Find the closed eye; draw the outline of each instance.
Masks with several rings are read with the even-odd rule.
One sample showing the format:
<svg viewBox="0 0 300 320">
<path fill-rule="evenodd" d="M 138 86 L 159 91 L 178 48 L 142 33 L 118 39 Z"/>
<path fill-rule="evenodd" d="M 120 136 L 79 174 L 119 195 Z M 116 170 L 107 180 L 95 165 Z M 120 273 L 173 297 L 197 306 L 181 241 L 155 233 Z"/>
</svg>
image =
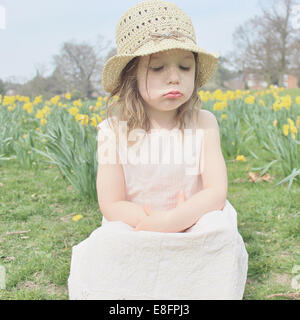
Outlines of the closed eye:
<svg viewBox="0 0 300 320">
<path fill-rule="evenodd" d="M 154 71 L 159 71 L 163 69 L 163 65 L 162 67 L 154 68 L 151 69 Z M 187 67 L 180 66 L 181 69 L 187 71 L 191 70 L 189 69 L 191 68 Z"/>
</svg>

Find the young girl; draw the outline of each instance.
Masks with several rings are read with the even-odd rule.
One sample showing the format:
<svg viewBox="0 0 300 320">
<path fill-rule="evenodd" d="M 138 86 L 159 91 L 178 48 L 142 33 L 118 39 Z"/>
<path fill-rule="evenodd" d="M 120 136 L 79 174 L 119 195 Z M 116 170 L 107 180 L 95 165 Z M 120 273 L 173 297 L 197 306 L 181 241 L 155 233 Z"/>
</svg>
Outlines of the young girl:
<svg viewBox="0 0 300 320">
<path fill-rule="evenodd" d="M 110 93 L 108 111 L 109 117 L 98 125 L 98 164 L 97 187 L 99 205 L 103 217 L 102 226 L 96 229 L 89 237 L 73 247 L 70 274 L 68 283 L 69 299 L 242 299 L 247 275 L 248 257 L 243 240 L 237 229 L 237 213 L 227 198 L 227 179 L 226 166 L 221 150 L 218 124 L 214 114 L 200 108 L 198 90 L 217 70 L 218 55 L 209 53 L 197 46 L 194 29 L 190 18 L 174 4 L 161 0 L 146 0 L 126 11 L 119 21 L 116 30 L 117 54 L 106 62 L 102 76 L 103 88 Z M 111 99 L 117 95 L 119 100 Z"/>
</svg>

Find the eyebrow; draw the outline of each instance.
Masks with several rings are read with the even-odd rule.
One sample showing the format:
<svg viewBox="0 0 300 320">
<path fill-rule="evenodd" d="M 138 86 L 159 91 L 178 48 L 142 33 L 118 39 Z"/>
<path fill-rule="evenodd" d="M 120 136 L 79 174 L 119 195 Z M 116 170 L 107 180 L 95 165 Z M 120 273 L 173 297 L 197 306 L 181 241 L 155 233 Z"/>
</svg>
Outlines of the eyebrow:
<svg viewBox="0 0 300 320">
<path fill-rule="evenodd" d="M 193 57 L 191 56 L 187 56 L 183 57 L 183 59 L 193 59 Z M 161 58 L 157 56 L 153 56 L 155 57 L 151 57 L 152 60 Z"/>
</svg>

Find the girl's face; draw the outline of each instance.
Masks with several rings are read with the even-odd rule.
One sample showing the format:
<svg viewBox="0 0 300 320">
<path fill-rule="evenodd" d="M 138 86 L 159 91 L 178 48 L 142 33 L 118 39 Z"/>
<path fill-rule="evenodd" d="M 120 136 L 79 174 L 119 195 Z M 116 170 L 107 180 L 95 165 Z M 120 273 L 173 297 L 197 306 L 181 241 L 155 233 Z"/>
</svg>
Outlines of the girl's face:
<svg viewBox="0 0 300 320">
<path fill-rule="evenodd" d="M 162 111 L 168 111 L 177 109 L 190 98 L 194 90 L 195 68 L 195 60 L 192 52 L 180 49 L 174 49 L 153 54 L 152 54 L 150 60 L 150 55 L 146 56 L 141 56 L 139 59 L 137 73 L 137 81 L 139 91 L 146 103 L 146 107 L 150 107 Z M 174 90 L 179 91 L 182 95 L 178 98 L 171 98 L 165 95 Z M 147 84 L 146 82 L 148 63 L 149 65 Z"/>
</svg>

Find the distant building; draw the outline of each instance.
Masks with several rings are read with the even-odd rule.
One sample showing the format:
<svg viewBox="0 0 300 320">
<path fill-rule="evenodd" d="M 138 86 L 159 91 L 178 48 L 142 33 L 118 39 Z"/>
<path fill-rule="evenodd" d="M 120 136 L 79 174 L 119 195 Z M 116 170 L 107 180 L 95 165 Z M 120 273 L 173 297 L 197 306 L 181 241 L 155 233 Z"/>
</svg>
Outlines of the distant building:
<svg viewBox="0 0 300 320">
<path fill-rule="evenodd" d="M 233 90 L 241 90 L 245 89 L 245 82 L 242 74 L 241 74 L 236 77 L 232 79 L 225 81 L 224 81 L 223 85 L 226 89 Z"/>
<path fill-rule="evenodd" d="M 10 90 L 7 90 L 5 95 L 8 96 L 15 96 L 16 94 L 16 90 L 12 89 L 8 89 Z"/>
<path fill-rule="evenodd" d="M 245 80 L 245 81 L 247 85 L 248 89 L 253 90 L 259 90 L 264 89 L 268 87 L 268 83 L 265 81 L 263 77 L 257 74 L 254 74 L 253 73 L 246 75 Z"/>
<path fill-rule="evenodd" d="M 244 74 L 244 76 L 241 75 L 233 79 L 224 82 L 224 86 L 229 89 L 234 90 L 240 89 L 240 90 L 244 89 L 255 90 L 262 90 L 267 88 L 268 84 L 263 77 L 258 74 L 251 73 L 249 74 Z M 285 76 L 284 74 L 284 79 L 283 86 L 286 88 L 290 89 L 294 88 L 298 88 L 298 78 L 290 74 L 286 74 Z"/>
<path fill-rule="evenodd" d="M 288 74 L 290 75 L 284 75 L 284 80 L 283 84 L 285 88 L 289 88 L 290 89 L 294 88 L 298 88 L 298 80 L 295 76 Z"/>
</svg>

